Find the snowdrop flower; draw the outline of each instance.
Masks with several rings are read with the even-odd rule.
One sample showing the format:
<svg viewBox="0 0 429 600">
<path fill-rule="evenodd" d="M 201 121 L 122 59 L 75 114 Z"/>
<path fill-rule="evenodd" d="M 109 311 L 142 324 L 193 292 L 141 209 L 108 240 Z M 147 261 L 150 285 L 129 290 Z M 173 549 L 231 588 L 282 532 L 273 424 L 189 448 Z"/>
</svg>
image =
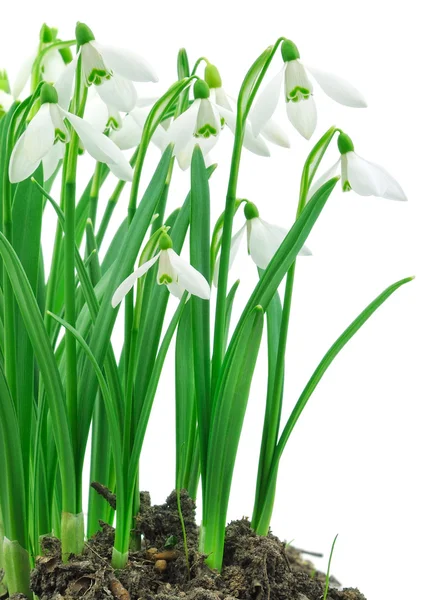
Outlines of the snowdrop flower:
<svg viewBox="0 0 429 600">
<path fill-rule="evenodd" d="M 316 107 L 313 97 L 313 86 L 308 76 L 309 72 L 327 95 L 337 102 L 346 106 L 358 108 L 366 107 L 366 102 L 360 92 L 345 80 L 337 76 L 302 64 L 300 60 L 300 54 L 295 44 L 291 40 L 283 41 L 281 49 L 284 64 L 281 70 L 268 84 L 258 98 L 251 113 L 250 117 L 255 135 L 259 134 L 276 109 L 281 92 L 283 91 L 286 103 L 287 115 L 292 124 L 304 138 L 310 139 L 316 127 L 317 121 L 317 114 Z"/>
<path fill-rule="evenodd" d="M 259 212 L 255 204 L 247 201 L 244 210 L 246 221 L 245 225 L 232 237 L 229 264 L 229 268 L 231 268 L 243 240 L 245 233 L 247 233 L 247 248 L 248 252 L 256 266 L 262 269 L 266 269 L 269 263 L 286 237 L 288 231 L 276 225 L 271 224 L 263 220 L 259 216 Z M 214 282 L 217 287 L 220 259 L 220 254 L 219 252 L 214 271 Z M 311 255 L 311 251 L 304 245 L 298 255 L 306 256 Z"/>
<path fill-rule="evenodd" d="M 95 39 L 94 35 L 90 28 L 84 23 L 77 23 L 76 30 L 76 39 L 78 44 L 84 78 L 87 86 L 95 85 L 100 96 L 105 103 L 121 111 L 129 112 L 136 106 L 137 94 L 133 82 L 157 82 L 158 79 L 152 67 L 142 58 L 136 54 L 125 50 L 99 44 Z M 73 67 L 76 68 L 76 60 Z"/>
<path fill-rule="evenodd" d="M 282 147 L 289 148 L 290 144 L 289 140 L 286 134 L 278 124 L 271 119 L 269 119 L 262 129 L 259 135 L 255 136 L 251 127 L 250 123 L 246 123 L 243 144 L 245 148 L 254 153 L 261 156 L 270 156 L 270 150 L 266 143 L 268 141 Z M 236 124 L 236 111 L 235 102 L 226 93 L 222 86 L 222 80 L 218 70 L 213 64 L 207 63 L 205 70 L 205 80 L 210 89 L 211 99 L 217 106 L 222 118 L 230 130 L 235 134 Z"/>
<path fill-rule="evenodd" d="M 352 141 L 349 136 L 341 132 L 338 138 L 338 146 L 341 156 L 339 160 L 323 175 L 314 183 L 309 193 L 309 197 L 327 181 L 341 171 L 341 178 L 342 188 L 344 192 L 352 190 L 358 194 L 364 196 L 376 196 L 393 200 L 406 201 L 407 199 L 404 192 L 398 182 L 382 167 L 366 160 L 357 155 L 354 151 L 354 146 Z"/>
<path fill-rule="evenodd" d="M 9 165 L 9 176 L 11 183 L 17 183 L 29 177 L 37 168 L 42 160 L 47 171 L 44 175 L 45 181 L 51 176 L 63 154 L 64 145 L 70 140 L 69 132 L 64 122 L 66 118 L 78 135 L 85 148 L 96 160 L 107 164 L 112 172 L 119 178 L 128 181 L 132 180 L 132 169 L 125 157 L 117 147 L 110 139 L 79 117 L 63 109 L 58 102 L 58 93 L 54 87 L 45 83 L 42 87 L 40 95 L 41 106 L 25 131 L 18 140 L 13 150 Z"/>
<path fill-rule="evenodd" d="M 138 278 L 142 276 L 158 261 L 158 270 L 157 281 L 159 285 L 165 284 L 172 295 L 180 298 L 185 290 L 194 295 L 204 299 L 210 299 L 210 286 L 204 277 L 193 267 L 181 258 L 172 248 L 172 240 L 168 234 L 163 233 L 160 238 L 159 244 L 160 252 L 151 259 L 143 264 L 138 268 L 127 278 L 122 282 L 115 292 L 112 298 L 112 305 L 114 309 L 131 289 Z"/>
<path fill-rule="evenodd" d="M 222 127 L 220 113 L 215 103 L 210 100 L 210 91 L 209 87 L 205 81 L 200 79 L 195 82 L 193 90 L 194 94 L 194 101 L 190 107 L 172 122 L 169 128 L 169 139 L 174 145 L 174 153 L 176 156 L 180 167 L 184 170 L 190 166 L 193 150 L 197 143 L 200 147 L 205 157 L 218 140 Z"/>
<path fill-rule="evenodd" d="M 112 132 L 110 137 L 118 146 L 122 150 L 127 150 L 135 147 L 140 143 L 144 126 L 150 110 L 137 106 L 123 118 L 121 127 L 117 130 Z M 156 129 L 151 140 L 162 152 L 167 148 L 169 142 L 168 133 L 161 124 Z"/>
<path fill-rule="evenodd" d="M 31 76 L 33 65 L 39 53 L 43 50 L 50 44 L 57 41 L 57 30 L 48 26 L 43 23 L 39 37 L 39 44 L 22 64 L 13 85 L 12 94 L 14 98 L 18 98 L 29 80 Z M 43 80 L 48 83 L 55 84 L 63 72 L 67 64 L 72 61 L 72 56 L 69 48 L 63 48 L 60 50 L 55 49 L 47 52 L 41 64 L 41 75 Z"/>
</svg>

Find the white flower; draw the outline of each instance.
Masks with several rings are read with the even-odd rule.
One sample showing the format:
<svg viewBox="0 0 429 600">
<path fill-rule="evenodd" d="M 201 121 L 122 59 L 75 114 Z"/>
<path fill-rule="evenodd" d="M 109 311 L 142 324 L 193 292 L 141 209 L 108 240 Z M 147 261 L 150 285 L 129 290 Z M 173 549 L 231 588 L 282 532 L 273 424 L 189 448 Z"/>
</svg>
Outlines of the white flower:
<svg viewBox="0 0 429 600">
<path fill-rule="evenodd" d="M 340 159 L 325 173 L 313 184 L 309 192 L 309 198 L 327 181 L 340 172 L 343 192 L 353 190 L 358 194 L 364 196 L 375 196 L 393 200 L 406 201 L 407 197 L 398 182 L 382 167 L 366 160 L 357 155 L 354 151 L 354 146 L 349 136 L 341 132 L 338 139 L 338 145 L 341 155 Z"/>
<path fill-rule="evenodd" d="M 40 93 L 41 106 L 23 134 L 19 138 L 13 150 L 9 165 L 9 178 L 12 183 L 17 183 L 29 177 L 37 168 L 42 160 L 46 171 L 44 175 L 45 181 L 51 176 L 63 154 L 64 144 L 68 142 L 70 136 L 63 119 L 68 120 L 77 133 L 85 148 L 96 160 L 107 164 L 112 172 L 119 178 L 128 181 L 132 180 L 132 169 L 125 157 L 118 148 L 110 139 L 79 117 L 63 109 L 58 102 L 58 96 L 55 88 L 48 84 L 44 84 Z"/>
<path fill-rule="evenodd" d="M 266 269 L 271 260 L 287 235 L 288 231 L 281 227 L 269 223 L 263 220 L 259 216 L 259 211 L 253 203 L 247 202 L 244 210 L 246 219 L 245 225 L 232 237 L 231 244 L 229 264 L 229 268 L 231 268 L 243 240 L 245 233 L 247 233 L 247 250 L 253 261 L 259 268 Z M 220 259 L 220 253 L 219 252 L 216 262 L 214 272 L 214 282 L 217 287 Z M 304 245 L 298 255 L 305 256 L 311 255 L 311 251 Z"/>
<path fill-rule="evenodd" d="M 113 131 L 110 137 L 118 146 L 122 150 L 134 148 L 140 143 L 144 125 L 149 113 L 149 109 L 137 106 L 123 118 L 121 127 L 117 131 Z M 169 144 L 168 134 L 161 123 L 156 129 L 150 140 L 163 152 Z M 138 103 L 145 104 L 145 100 L 138 100 Z"/>
<path fill-rule="evenodd" d="M 270 119 L 264 126 L 258 136 L 254 135 L 250 122 L 246 122 L 243 142 L 243 146 L 250 151 L 261 156 L 270 156 L 270 151 L 265 141 L 266 140 L 282 147 L 289 148 L 290 144 L 287 135 L 277 123 Z M 235 134 L 236 124 L 236 103 L 232 97 L 228 96 L 222 86 L 222 81 L 218 70 L 213 64 L 207 64 L 205 71 L 205 80 L 210 89 L 210 96 L 212 101 L 217 107 L 222 118 L 230 130 Z"/>
<path fill-rule="evenodd" d="M 194 295 L 204 299 L 210 299 L 210 286 L 204 277 L 193 267 L 179 256 L 172 248 L 171 238 L 166 234 L 162 234 L 159 244 L 160 248 L 160 252 L 151 259 L 143 264 L 121 283 L 115 292 L 112 298 L 112 306 L 116 307 L 131 289 L 138 278 L 142 276 L 158 261 L 158 268 L 157 281 L 159 285 L 165 284 L 172 295 L 180 298 L 185 290 Z"/>
<path fill-rule="evenodd" d="M 176 156 L 180 167 L 184 170 L 190 166 L 193 150 L 197 143 L 205 156 L 213 148 L 217 141 L 222 127 L 220 114 L 218 108 L 210 99 L 210 91 L 208 85 L 201 79 L 196 81 L 194 88 L 194 101 L 190 107 L 171 123 L 168 131 L 169 139 L 174 145 L 174 153 Z"/>
<path fill-rule="evenodd" d="M 81 59 L 83 73 L 87 87 L 93 84 L 97 86 L 97 91 L 104 102 L 118 110 L 129 112 L 135 107 L 137 99 L 137 93 L 133 82 L 157 82 L 158 79 L 153 69 L 145 60 L 135 53 L 121 49 L 103 45 L 96 41 L 92 32 L 84 23 L 78 23 L 76 27 L 76 39 L 80 48 L 79 52 Z"/>
<path fill-rule="evenodd" d="M 359 108 L 366 107 L 366 102 L 361 93 L 348 82 L 338 76 L 301 64 L 299 53 L 294 43 L 288 40 L 282 43 L 282 54 L 284 65 L 278 74 L 272 79 L 261 93 L 252 110 L 250 117 L 255 135 L 259 134 L 274 112 L 278 103 L 280 95 L 283 89 L 288 117 L 292 124 L 302 136 L 309 140 L 315 129 L 317 122 L 317 113 L 313 95 L 313 87 L 307 72 L 311 74 L 326 94 L 338 103 L 351 107 Z"/>
</svg>

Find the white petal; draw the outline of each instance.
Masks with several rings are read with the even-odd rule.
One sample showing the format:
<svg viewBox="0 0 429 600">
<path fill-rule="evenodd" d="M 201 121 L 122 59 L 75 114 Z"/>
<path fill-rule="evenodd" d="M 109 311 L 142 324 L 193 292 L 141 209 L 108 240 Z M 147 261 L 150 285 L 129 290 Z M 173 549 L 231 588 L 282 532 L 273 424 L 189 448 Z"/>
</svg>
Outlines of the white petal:
<svg viewBox="0 0 429 600">
<path fill-rule="evenodd" d="M 246 123 L 243 143 L 244 147 L 257 155 L 264 156 L 270 156 L 270 152 L 268 147 L 260 135 L 256 138 L 249 123 Z M 232 111 L 223 108 L 219 106 L 219 113 L 233 134 L 235 134 L 236 124 L 236 114 Z"/>
<path fill-rule="evenodd" d="M 346 106 L 359 108 L 363 108 L 367 106 L 366 100 L 358 90 L 346 80 L 336 75 L 306 65 L 306 69 L 311 73 L 324 92 L 335 101 Z"/>
<path fill-rule="evenodd" d="M 137 124 L 130 114 L 123 119 L 122 127 L 117 131 L 113 131 L 110 136 L 110 137 L 121 150 L 127 150 L 135 147 L 141 142 L 142 130 Z"/>
<path fill-rule="evenodd" d="M 98 161 L 108 164 L 111 171 L 120 179 L 127 181 L 132 181 L 133 173 L 131 166 L 125 157 L 115 143 L 102 133 L 98 131 L 88 123 L 79 117 L 63 110 L 65 115 L 72 125 L 89 154 Z"/>
<path fill-rule="evenodd" d="M 209 138 L 196 138 L 192 137 L 186 146 L 182 148 L 180 152 L 175 152 L 179 165 L 182 170 L 188 169 L 191 163 L 194 148 L 197 144 L 199 146 L 202 152 L 204 157 L 206 157 L 213 147 L 216 145 L 218 138 L 217 136 L 212 136 Z"/>
<path fill-rule="evenodd" d="M 58 104 L 49 103 L 49 110 L 51 118 L 54 128 L 56 139 L 60 138 L 59 139 L 65 143 L 67 143 L 70 139 L 70 135 L 68 130 L 64 122 L 64 118 L 60 108 Z"/>
<path fill-rule="evenodd" d="M 233 110 L 227 95 L 222 87 L 218 88 L 215 88 L 211 90 L 211 98 L 217 105 L 226 109 L 227 110 L 231 111 Z"/>
<path fill-rule="evenodd" d="M 178 284 L 183 287 L 192 294 L 204 299 L 210 299 L 210 287 L 206 279 L 193 267 L 179 256 L 171 249 L 167 250 L 171 264 L 178 276 Z"/>
<path fill-rule="evenodd" d="M 168 131 L 170 141 L 175 145 L 176 152 L 180 152 L 184 147 L 188 145 L 190 140 L 192 139 L 196 124 L 197 116 L 200 104 L 200 100 L 195 100 L 191 106 L 188 109 L 172 122 Z"/>
<path fill-rule="evenodd" d="M 246 224 L 231 238 L 231 244 L 228 270 L 230 270 L 233 263 L 236 257 L 245 233 L 246 231 Z M 213 281 L 216 288 L 218 285 L 218 279 L 219 275 L 220 259 L 221 249 L 220 249 L 217 256 L 215 264 L 213 276 Z"/>
<path fill-rule="evenodd" d="M 64 157 L 65 145 L 60 142 L 56 142 L 52 148 L 46 155 L 42 160 L 43 165 L 43 169 L 44 181 L 46 182 L 54 173 L 60 160 Z"/>
<path fill-rule="evenodd" d="M 198 112 L 194 134 L 198 139 L 207 139 L 213 136 L 218 136 L 221 130 L 220 114 L 216 106 L 208 99 L 201 99 Z"/>
<path fill-rule="evenodd" d="M 103 132 L 106 128 L 109 114 L 107 106 L 96 93 L 87 103 L 85 108 L 84 117 L 85 121 L 92 125 L 97 131 Z"/>
<path fill-rule="evenodd" d="M 310 98 L 300 100 L 296 102 L 290 101 L 286 103 L 288 117 L 292 124 L 303 137 L 307 139 L 310 139 L 317 125 L 317 113 L 314 101 L 313 96 L 308 97 Z"/>
<path fill-rule="evenodd" d="M 41 160 L 53 146 L 55 138 L 55 131 L 50 112 L 50 103 L 45 103 L 40 108 L 31 121 L 27 129 L 24 142 L 24 149 L 30 162 L 36 162 Z"/>
<path fill-rule="evenodd" d="M 278 226 L 270 224 L 259 218 L 250 219 L 249 251 L 252 259 L 259 268 L 265 269 L 283 241 L 287 234 L 286 230 Z"/>
<path fill-rule="evenodd" d="M 283 66 L 279 73 L 272 79 L 260 94 L 253 107 L 249 116 L 255 136 L 259 135 L 262 129 L 272 116 L 277 106 L 284 81 L 285 66 Z"/>
<path fill-rule="evenodd" d="M 136 280 L 143 275 L 155 264 L 161 254 L 159 253 L 153 257 L 153 258 L 146 262 L 138 268 L 129 276 L 122 282 L 116 290 L 112 298 L 112 307 L 115 308 L 123 299 L 133 286 Z"/>
<path fill-rule="evenodd" d="M 340 161 L 342 159 L 338 159 L 338 161 L 323 174 L 312 184 L 309 191 L 307 196 L 307 200 L 311 198 L 318 189 L 325 183 L 336 175 L 337 175 L 339 171 Z"/>
<path fill-rule="evenodd" d="M 353 190 L 357 193 L 364 196 L 372 195 L 394 200 L 400 200 L 404 201 L 407 199 L 402 189 L 395 179 L 382 167 L 366 160 L 360 157 L 353 152 L 346 153 L 347 163 L 347 170 L 348 180 Z"/>
<path fill-rule="evenodd" d="M 307 98 L 312 92 L 313 88 L 303 64 L 298 60 L 292 60 L 287 63 L 285 71 L 285 99 L 291 101 L 295 98 L 302 99 Z"/>
<path fill-rule="evenodd" d="M 93 41 L 94 46 L 99 50 L 107 66 L 115 72 L 129 80 L 139 82 L 157 82 L 158 78 L 153 68 L 141 57 L 137 54 L 120 48 L 114 48 L 110 46 L 102 45 Z"/>
<path fill-rule="evenodd" d="M 118 75 L 113 75 L 109 80 L 105 80 L 101 85 L 97 86 L 97 90 L 100 96 L 105 103 L 125 112 L 130 112 L 135 107 L 137 99 L 137 92 L 132 82 Z"/>
<path fill-rule="evenodd" d="M 33 64 L 36 58 L 38 53 L 38 49 L 36 49 L 29 57 L 25 59 L 20 68 L 11 90 L 12 96 L 16 99 L 20 96 L 26 84 L 30 78 Z"/>
<path fill-rule="evenodd" d="M 166 149 L 169 143 L 168 134 L 164 129 L 162 126 L 158 126 L 155 130 L 152 136 L 151 140 L 157 147 L 162 152 Z"/>
<path fill-rule="evenodd" d="M 136 106 L 139 107 L 149 107 L 153 105 L 159 98 L 158 96 L 153 96 L 155 97 L 142 97 L 137 99 Z"/>
<path fill-rule="evenodd" d="M 36 170 L 40 163 L 40 160 L 34 162 L 29 160 L 24 148 L 26 132 L 20 136 L 12 152 L 9 167 L 9 178 L 11 183 L 17 183 L 26 179 Z"/>
<path fill-rule="evenodd" d="M 176 297 L 180 299 L 185 291 L 185 289 L 177 283 L 173 282 L 166 285 L 171 294 Z"/>
<path fill-rule="evenodd" d="M 270 119 L 261 130 L 261 135 L 265 138 L 270 142 L 279 146 L 286 148 L 290 148 L 290 142 L 288 137 L 286 133 L 280 125 L 274 119 Z"/>
<path fill-rule="evenodd" d="M 73 91 L 73 86 L 77 63 L 77 58 L 74 58 L 64 69 L 59 77 L 56 82 L 54 87 L 56 88 L 58 95 L 58 103 L 63 109 L 68 109 L 72 97 Z"/>
<path fill-rule="evenodd" d="M 55 50 L 51 50 L 53 51 L 48 52 L 44 59 L 42 64 L 43 74 L 43 80 L 49 83 L 54 84 L 58 79 L 61 75 L 65 68 L 64 62 L 59 52 Z"/>
</svg>

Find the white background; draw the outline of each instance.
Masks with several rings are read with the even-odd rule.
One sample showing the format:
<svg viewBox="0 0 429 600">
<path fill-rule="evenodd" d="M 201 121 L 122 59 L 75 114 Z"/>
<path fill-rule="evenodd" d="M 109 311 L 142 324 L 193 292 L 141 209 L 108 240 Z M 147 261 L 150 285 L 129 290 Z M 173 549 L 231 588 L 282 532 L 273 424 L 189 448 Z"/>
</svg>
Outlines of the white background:
<svg viewBox="0 0 429 600">
<path fill-rule="evenodd" d="M 423 598 L 428 561 L 427 484 L 428 372 L 428 255 L 427 138 L 428 134 L 427 33 L 420 1 L 388 2 L 383 0 L 286 2 L 209 2 L 185 0 L 178 2 L 61 2 L 42 0 L 36 3 L 8 3 L 3 8 L 0 44 L 0 67 L 7 67 L 11 78 L 36 42 L 40 23 L 58 26 L 62 38 L 72 38 L 76 19 L 90 24 L 98 40 L 140 51 L 156 68 L 161 78 L 158 87 L 142 86 L 142 93 L 162 92 L 175 78 L 176 50 L 185 45 L 192 61 L 203 54 L 219 67 L 226 89 L 236 95 L 245 72 L 257 55 L 281 34 L 295 40 L 306 62 L 346 77 L 365 93 L 370 107 L 365 110 L 348 109 L 332 102 L 314 85 L 320 120 L 313 142 L 333 123 L 352 135 L 358 154 L 383 165 L 400 181 L 409 198 L 408 204 L 335 192 L 308 241 L 314 257 L 299 259 L 286 370 L 285 418 L 324 352 L 355 316 L 390 283 L 412 274 L 418 278 L 391 297 L 337 359 L 315 392 L 284 453 L 272 526 L 276 534 L 300 547 L 326 553 L 318 565 L 324 569 L 334 534 L 339 533 L 332 569 L 337 578 L 346 586 L 358 586 L 369 600 Z M 301 167 L 311 146 L 292 129 L 281 106 L 278 117 L 291 135 L 291 150 L 273 148 L 271 160 L 244 153 L 238 193 L 258 204 L 263 219 L 290 226 L 295 211 Z M 173 361 L 170 356 L 155 405 L 142 456 L 142 485 L 161 503 L 174 486 L 174 416 Z M 236 467 L 229 518 L 251 515 L 265 396 L 265 354 L 261 355 L 255 379 Z M 232 138 L 227 132 L 212 155 L 220 165 L 212 181 L 213 219 L 222 211 Z M 241 277 L 241 305 L 257 280 L 254 267 L 243 249 L 230 277 Z M 176 169 L 170 207 L 180 206 L 188 187 L 189 174 Z M 147 178 L 159 155 L 155 149 L 148 165 Z M 125 196 L 114 223 L 126 214 Z M 83 183 L 93 165 L 89 160 Z M 236 228 L 244 221 L 240 213 Z"/>
</svg>

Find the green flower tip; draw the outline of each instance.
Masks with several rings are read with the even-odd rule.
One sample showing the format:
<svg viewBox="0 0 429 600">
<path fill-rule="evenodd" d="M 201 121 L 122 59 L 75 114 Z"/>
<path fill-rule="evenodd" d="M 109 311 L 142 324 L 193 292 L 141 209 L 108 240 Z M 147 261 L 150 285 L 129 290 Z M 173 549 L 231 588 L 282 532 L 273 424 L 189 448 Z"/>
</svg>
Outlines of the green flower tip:
<svg viewBox="0 0 429 600">
<path fill-rule="evenodd" d="M 208 85 L 204 80 L 200 79 L 198 79 L 195 83 L 193 88 L 194 96 L 195 99 L 205 99 L 209 98 L 210 94 L 210 90 Z"/>
<path fill-rule="evenodd" d="M 209 88 L 218 88 L 222 87 L 222 80 L 218 70 L 215 66 L 210 63 L 206 65 L 205 72 L 205 80 Z"/>
<path fill-rule="evenodd" d="M 292 61 L 300 58 L 300 54 L 297 47 L 293 41 L 289 40 L 284 40 L 281 46 L 281 52 L 284 62 Z"/>
<path fill-rule="evenodd" d="M 247 202 L 245 205 L 244 210 L 244 214 L 246 219 L 249 220 L 260 217 L 259 216 L 259 212 L 255 204 L 251 202 Z"/>
<path fill-rule="evenodd" d="M 53 42 L 56 38 L 57 32 L 58 30 L 54 28 L 50 28 L 46 23 L 44 23 L 41 28 L 39 36 L 40 42 L 44 44 L 48 44 Z"/>
<path fill-rule="evenodd" d="M 10 94 L 10 86 L 8 76 L 6 71 L 4 70 L 0 70 L 0 91 L 6 92 L 6 93 Z"/>
<path fill-rule="evenodd" d="M 162 233 L 162 234 L 159 239 L 159 246 L 160 250 L 167 250 L 171 248 L 173 246 L 171 238 L 167 233 Z"/>
<path fill-rule="evenodd" d="M 49 103 L 58 104 L 58 94 L 56 89 L 52 85 L 48 83 L 43 83 L 40 93 L 40 100 L 41 104 Z"/>
<path fill-rule="evenodd" d="M 73 58 L 72 50 L 68 47 L 65 48 L 61 48 L 60 47 L 59 52 L 63 60 L 63 61 L 66 65 L 72 62 Z"/>
<path fill-rule="evenodd" d="M 352 151 L 354 151 L 354 145 L 350 137 L 346 134 L 342 132 L 341 132 L 338 138 L 337 142 L 339 151 L 342 155 Z"/>
<path fill-rule="evenodd" d="M 84 23 L 78 22 L 76 26 L 75 33 L 77 44 L 81 46 L 94 40 L 95 37 L 91 29 Z"/>
</svg>

